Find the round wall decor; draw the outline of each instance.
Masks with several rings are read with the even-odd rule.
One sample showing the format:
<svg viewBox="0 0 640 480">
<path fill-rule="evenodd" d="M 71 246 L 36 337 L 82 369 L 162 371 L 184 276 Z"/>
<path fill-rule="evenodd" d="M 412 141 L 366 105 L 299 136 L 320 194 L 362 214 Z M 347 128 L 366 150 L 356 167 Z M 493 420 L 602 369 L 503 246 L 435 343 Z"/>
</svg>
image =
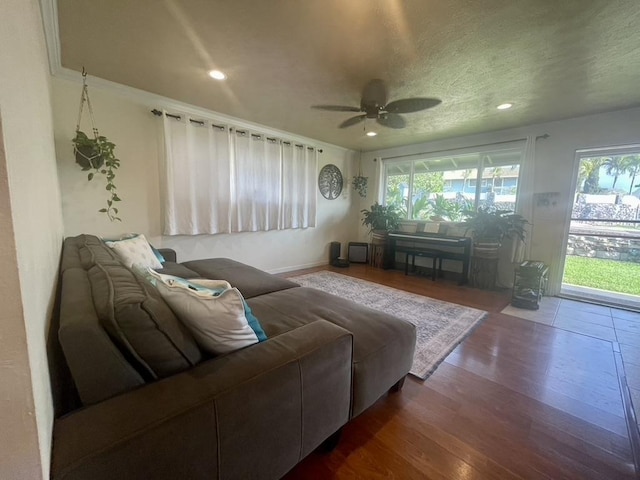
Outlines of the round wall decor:
<svg viewBox="0 0 640 480">
<path fill-rule="evenodd" d="M 330 200 L 336 199 L 341 193 L 343 186 L 343 177 L 339 168 L 335 165 L 331 164 L 327 164 L 320 171 L 318 179 L 318 186 L 323 197 Z"/>
</svg>

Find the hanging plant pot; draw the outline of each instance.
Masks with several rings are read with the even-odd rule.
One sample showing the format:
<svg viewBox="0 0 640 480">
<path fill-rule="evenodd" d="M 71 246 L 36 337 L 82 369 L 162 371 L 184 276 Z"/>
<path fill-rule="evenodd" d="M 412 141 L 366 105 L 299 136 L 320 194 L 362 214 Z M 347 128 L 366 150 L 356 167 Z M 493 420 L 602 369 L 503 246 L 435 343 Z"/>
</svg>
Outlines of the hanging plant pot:
<svg viewBox="0 0 640 480">
<path fill-rule="evenodd" d="M 353 177 L 352 183 L 354 190 L 358 193 L 360 197 L 366 197 L 367 191 L 368 177 L 365 177 L 360 174 Z"/>
<path fill-rule="evenodd" d="M 368 177 L 363 176 L 362 171 L 362 153 L 361 151 L 358 160 L 358 174 L 354 176 L 351 182 L 355 191 L 359 194 L 360 197 L 366 197 L 367 193 Z"/>
<path fill-rule="evenodd" d="M 93 169 L 100 169 L 104 164 L 105 157 L 101 151 L 97 138 L 91 139 L 83 132 L 78 130 L 73 140 L 75 159 L 77 164 L 85 171 Z"/>
</svg>

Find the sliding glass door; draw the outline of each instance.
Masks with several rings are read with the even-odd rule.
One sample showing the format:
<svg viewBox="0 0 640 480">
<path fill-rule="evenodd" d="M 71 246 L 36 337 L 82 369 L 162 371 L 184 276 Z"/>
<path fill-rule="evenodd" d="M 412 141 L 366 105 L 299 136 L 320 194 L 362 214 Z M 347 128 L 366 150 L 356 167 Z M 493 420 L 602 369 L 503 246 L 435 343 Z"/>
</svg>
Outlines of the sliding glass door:
<svg viewBox="0 0 640 480">
<path fill-rule="evenodd" d="M 580 155 L 571 220 L 567 244 L 561 294 L 569 296 L 609 304 L 640 309 L 640 147 L 624 151 L 599 151 L 585 152 Z"/>
</svg>

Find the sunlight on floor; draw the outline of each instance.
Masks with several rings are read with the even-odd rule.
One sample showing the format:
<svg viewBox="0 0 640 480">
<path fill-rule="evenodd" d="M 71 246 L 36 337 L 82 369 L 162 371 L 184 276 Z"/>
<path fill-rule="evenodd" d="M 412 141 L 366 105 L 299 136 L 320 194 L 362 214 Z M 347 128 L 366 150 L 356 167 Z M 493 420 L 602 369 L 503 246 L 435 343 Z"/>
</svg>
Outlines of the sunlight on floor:
<svg viewBox="0 0 640 480">
<path fill-rule="evenodd" d="M 623 360 L 625 373 L 636 415 L 636 421 L 640 416 L 640 370 L 640 313 L 611 307 L 555 297 L 543 297 L 540 303 L 540 308 L 536 311 L 507 306 L 502 313 L 580 334 L 618 343 Z"/>
</svg>

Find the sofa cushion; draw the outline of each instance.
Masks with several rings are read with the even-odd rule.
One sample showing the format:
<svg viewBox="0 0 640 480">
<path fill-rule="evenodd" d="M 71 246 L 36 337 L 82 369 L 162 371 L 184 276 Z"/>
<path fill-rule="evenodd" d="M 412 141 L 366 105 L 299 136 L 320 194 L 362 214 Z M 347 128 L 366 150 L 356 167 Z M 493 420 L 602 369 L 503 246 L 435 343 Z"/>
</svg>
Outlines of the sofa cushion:
<svg viewBox="0 0 640 480">
<path fill-rule="evenodd" d="M 82 244 L 80 235 L 76 237 L 69 237 L 65 239 L 60 268 L 60 275 L 69 269 L 76 268 L 84 269 L 80 257 L 79 250 Z"/>
<path fill-rule="evenodd" d="M 312 288 L 300 287 L 285 290 L 247 300 L 253 310 L 260 320 L 266 334 L 271 338 L 309 323 L 323 319 L 333 323 L 353 333 L 353 389 L 352 416 L 356 416 L 370 406 L 392 385 L 409 371 L 412 364 L 416 338 L 415 326 L 403 320 L 339 297 Z"/>
<path fill-rule="evenodd" d="M 155 269 L 156 272 L 163 274 L 170 275 L 183 278 L 197 278 L 201 276 L 201 275 L 194 271 L 186 267 L 181 264 L 170 261 L 163 262 L 163 269 Z"/>
<path fill-rule="evenodd" d="M 298 284 L 236 261 L 226 258 L 209 259 L 192 261 L 181 263 L 186 267 L 198 273 L 198 276 L 213 279 L 219 279 L 228 281 L 232 286 L 238 288 L 242 294 L 246 299 L 269 293 L 300 286 Z"/>
<path fill-rule="evenodd" d="M 105 245 L 105 243 L 98 237 L 90 235 L 82 235 L 77 237 L 77 250 L 81 265 L 86 271 L 96 264 L 109 265 L 121 265 L 120 259 L 114 251 Z"/>
<path fill-rule="evenodd" d="M 198 363 L 203 357 L 194 339 L 163 300 L 158 292 L 141 277 L 121 264 L 115 265 L 96 264 L 88 270 L 88 276 L 91 286 L 93 300 L 100 322 L 124 354 L 146 379 L 162 378 L 182 371 Z"/>
<path fill-rule="evenodd" d="M 58 337 L 68 365 L 73 375 L 73 382 L 84 405 L 93 404 L 145 384 L 141 375 L 124 357 L 100 323 L 95 311 L 90 284 L 85 270 L 81 268 L 68 268 L 61 274 L 60 323 Z M 65 250 L 72 248 L 65 240 Z M 55 394 L 65 394 L 56 388 Z"/>
</svg>

